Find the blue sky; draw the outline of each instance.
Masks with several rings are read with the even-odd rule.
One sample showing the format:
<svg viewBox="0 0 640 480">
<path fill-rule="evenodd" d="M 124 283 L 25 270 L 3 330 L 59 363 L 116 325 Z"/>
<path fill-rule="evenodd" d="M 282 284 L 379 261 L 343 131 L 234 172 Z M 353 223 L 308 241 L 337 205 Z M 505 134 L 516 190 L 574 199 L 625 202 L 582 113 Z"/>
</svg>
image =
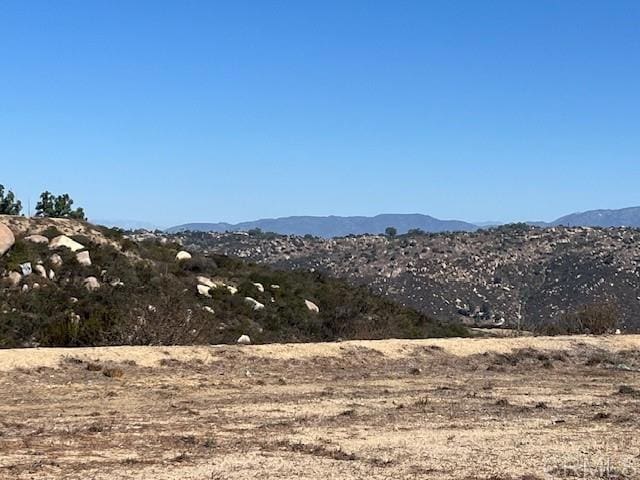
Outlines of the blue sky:
<svg viewBox="0 0 640 480">
<path fill-rule="evenodd" d="M 0 5 L 0 181 L 34 204 L 40 191 L 69 192 L 92 218 L 135 218 L 165 226 L 188 221 L 238 221 L 286 215 L 366 215 L 415 212 L 468 220 L 549 220 L 571 211 L 640 205 L 640 1 L 347 1 L 146 1 L 102 0 L 54 1 L 1 0 Z"/>
</svg>

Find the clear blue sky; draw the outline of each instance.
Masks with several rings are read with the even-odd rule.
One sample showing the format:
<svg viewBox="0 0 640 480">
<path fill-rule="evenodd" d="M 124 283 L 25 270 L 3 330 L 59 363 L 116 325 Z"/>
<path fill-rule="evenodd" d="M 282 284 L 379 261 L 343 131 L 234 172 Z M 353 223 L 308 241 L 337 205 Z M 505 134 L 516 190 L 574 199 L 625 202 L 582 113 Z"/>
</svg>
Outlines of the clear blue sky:
<svg viewBox="0 0 640 480">
<path fill-rule="evenodd" d="M 239 221 L 271 216 L 421 212 L 444 218 L 479 220 L 551 219 L 571 211 L 640 205 L 640 1 L 496 0 L 478 1 L 270 1 L 2 0 L 0 4 L 0 181 L 34 203 L 39 191 L 69 192 L 92 218 L 133 218 L 168 225 L 189 221 Z"/>
</svg>

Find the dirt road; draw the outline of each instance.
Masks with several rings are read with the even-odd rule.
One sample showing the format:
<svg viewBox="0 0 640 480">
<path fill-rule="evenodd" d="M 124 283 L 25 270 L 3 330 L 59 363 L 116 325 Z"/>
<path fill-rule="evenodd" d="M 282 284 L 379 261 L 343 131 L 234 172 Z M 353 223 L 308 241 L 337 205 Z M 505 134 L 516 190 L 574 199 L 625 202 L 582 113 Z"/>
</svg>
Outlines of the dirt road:
<svg viewBox="0 0 640 480">
<path fill-rule="evenodd" d="M 5 479 L 299 479 L 511 479 L 574 478 L 615 479 L 640 478 L 640 442 L 636 437 L 640 422 L 640 336 L 621 336 L 358 342 L 298 345 L 189 347 L 119 347 L 115 348 L 0 350 L 0 478 Z"/>
</svg>

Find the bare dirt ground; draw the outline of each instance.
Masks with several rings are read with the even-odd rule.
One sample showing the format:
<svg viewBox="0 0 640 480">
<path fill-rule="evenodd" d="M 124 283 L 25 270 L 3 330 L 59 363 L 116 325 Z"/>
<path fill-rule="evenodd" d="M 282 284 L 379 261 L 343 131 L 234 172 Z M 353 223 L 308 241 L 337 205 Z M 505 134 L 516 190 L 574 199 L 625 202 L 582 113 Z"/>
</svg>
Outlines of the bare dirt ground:
<svg viewBox="0 0 640 480">
<path fill-rule="evenodd" d="M 546 478 L 640 479 L 640 336 L 610 337 L 574 337 L 355 342 L 295 345 L 188 347 L 139 347 L 8 350 L 0 351 L 0 479 L 298 479 L 441 479 L 532 480 Z"/>
</svg>

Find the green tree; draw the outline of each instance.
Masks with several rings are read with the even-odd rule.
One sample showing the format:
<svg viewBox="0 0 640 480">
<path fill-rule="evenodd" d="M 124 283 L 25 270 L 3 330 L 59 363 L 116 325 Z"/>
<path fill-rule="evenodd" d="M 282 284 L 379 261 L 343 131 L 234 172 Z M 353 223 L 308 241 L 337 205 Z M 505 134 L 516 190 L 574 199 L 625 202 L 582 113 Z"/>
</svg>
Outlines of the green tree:
<svg viewBox="0 0 640 480">
<path fill-rule="evenodd" d="M 0 184 L 0 214 L 9 215 L 20 215 L 22 209 L 22 205 L 20 201 L 16 199 L 14 193 L 9 190 L 5 195 L 5 187 Z"/>
<path fill-rule="evenodd" d="M 69 218 L 81 220 L 85 220 L 86 219 L 84 211 L 82 208 L 72 209 L 74 201 L 70 197 L 68 194 L 56 196 L 47 191 L 46 191 L 41 194 L 40 199 L 36 206 L 36 216 L 42 217 L 61 218 Z"/>
<path fill-rule="evenodd" d="M 394 227 L 390 227 L 392 226 L 385 228 L 385 234 L 390 237 L 395 237 L 397 234 L 397 229 Z"/>
</svg>

